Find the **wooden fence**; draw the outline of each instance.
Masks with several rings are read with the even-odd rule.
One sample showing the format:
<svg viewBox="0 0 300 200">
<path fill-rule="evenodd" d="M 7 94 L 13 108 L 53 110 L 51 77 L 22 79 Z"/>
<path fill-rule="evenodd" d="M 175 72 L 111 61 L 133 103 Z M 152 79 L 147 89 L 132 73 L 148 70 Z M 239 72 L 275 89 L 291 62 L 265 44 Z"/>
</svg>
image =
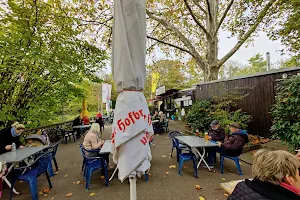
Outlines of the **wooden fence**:
<svg viewBox="0 0 300 200">
<path fill-rule="evenodd" d="M 231 90 L 235 90 L 238 88 L 242 88 L 244 94 L 249 94 L 242 100 L 237 101 L 237 107 L 241 109 L 251 115 L 253 119 L 249 125 L 249 132 L 255 134 L 262 136 L 271 136 L 270 129 L 272 124 L 272 120 L 270 114 L 269 114 L 271 107 L 274 103 L 276 92 L 276 86 L 280 80 L 288 76 L 300 74 L 300 67 L 296 68 L 291 68 L 276 70 L 271 71 L 263 73 L 259 73 L 249 76 L 245 76 L 229 79 L 207 82 L 196 85 L 195 96 L 195 100 L 208 99 L 212 98 L 212 95 L 217 94 L 222 94 L 223 90 L 229 91 Z"/>
</svg>

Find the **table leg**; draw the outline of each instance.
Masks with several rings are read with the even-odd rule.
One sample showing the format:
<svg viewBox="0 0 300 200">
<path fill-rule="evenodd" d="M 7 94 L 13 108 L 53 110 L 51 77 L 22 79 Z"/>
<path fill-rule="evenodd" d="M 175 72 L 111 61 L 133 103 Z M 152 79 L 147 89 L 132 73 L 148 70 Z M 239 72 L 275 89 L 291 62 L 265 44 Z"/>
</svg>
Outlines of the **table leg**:
<svg viewBox="0 0 300 200">
<path fill-rule="evenodd" d="M 212 169 L 208 166 L 207 161 L 206 163 L 204 156 L 205 158 L 205 148 L 202 148 L 203 152 L 202 155 L 198 150 L 197 148 L 196 151 L 198 155 L 199 155 L 200 159 L 198 163 L 197 168 L 198 169 L 202 161 L 203 161 L 205 165 L 206 165 L 210 172 L 211 170 Z"/>
<path fill-rule="evenodd" d="M 3 179 L 9 187 L 10 189 L 11 187 L 11 183 L 7 180 L 6 176 L 8 175 L 4 176 L 3 175 Z M 7 175 L 12 169 L 13 169 L 14 165 L 11 165 L 8 169 Z M 18 195 L 19 194 L 21 194 L 19 192 L 14 189 L 16 188 L 14 188 L 12 189 L 14 193 Z"/>
<path fill-rule="evenodd" d="M 112 180 L 114 176 L 117 171 L 118 168 L 116 167 L 110 179 L 108 180 L 111 181 Z"/>
</svg>

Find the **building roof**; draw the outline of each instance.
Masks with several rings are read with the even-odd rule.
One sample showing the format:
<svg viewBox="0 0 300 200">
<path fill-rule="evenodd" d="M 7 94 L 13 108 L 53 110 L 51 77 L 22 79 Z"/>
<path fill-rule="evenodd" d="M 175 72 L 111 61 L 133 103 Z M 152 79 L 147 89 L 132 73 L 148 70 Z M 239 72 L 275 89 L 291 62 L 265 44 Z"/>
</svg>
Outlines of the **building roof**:
<svg viewBox="0 0 300 200">
<path fill-rule="evenodd" d="M 282 73 L 287 72 L 300 70 L 300 67 L 292 67 L 290 68 L 286 68 L 274 70 L 272 70 L 265 72 L 261 72 L 253 74 L 246 75 L 240 76 L 224 79 L 217 80 L 211 81 L 203 82 L 193 85 L 194 86 L 206 85 L 207 84 L 221 82 L 229 81 L 233 80 L 242 79 L 250 78 L 259 76 L 263 76 L 271 74 Z"/>
</svg>

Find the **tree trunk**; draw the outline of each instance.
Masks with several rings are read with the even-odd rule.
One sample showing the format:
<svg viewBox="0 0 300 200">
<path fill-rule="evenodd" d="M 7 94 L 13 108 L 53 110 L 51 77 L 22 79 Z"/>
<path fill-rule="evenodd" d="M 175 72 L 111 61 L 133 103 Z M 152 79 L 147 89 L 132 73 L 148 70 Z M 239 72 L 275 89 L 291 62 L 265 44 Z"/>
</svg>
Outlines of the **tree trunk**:
<svg viewBox="0 0 300 200">
<path fill-rule="evenodd" d="M 206 26 L 208 33 L 206 36 L 207 41 L 206 56 L 207 64 L 205 68 L 204 77 L 204 81 L 209 81 L 218 79 L 219 66 L 217 66 L 218 58 L 218 36 L 215 32 L 217 28 L 217 23 L 218 23 L 217 19 L 218 13 L 218 5 L 217 0 L 209 0 L 209 5 L 208 7 L 210 10 L 207 15 L 206 22 Z"/>
</svg>

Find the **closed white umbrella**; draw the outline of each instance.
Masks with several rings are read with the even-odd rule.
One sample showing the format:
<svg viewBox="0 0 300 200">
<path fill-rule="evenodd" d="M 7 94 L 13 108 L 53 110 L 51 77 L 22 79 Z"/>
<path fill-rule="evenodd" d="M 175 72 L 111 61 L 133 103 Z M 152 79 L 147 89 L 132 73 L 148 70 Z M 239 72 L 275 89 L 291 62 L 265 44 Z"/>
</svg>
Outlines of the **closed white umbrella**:
<svg viewBox="0 0 300 200">
<path fill-rule="evenodd" d="M 114 161 L 117 165 L 119 172 L 118 176 L 120 181 L 123 181 L 130 176 L 131 193 L 130 194 L 132 200 L 136 200 L 136 175 L 140 176 L 146 172 L 151 166 L 150 162 L 152 158 L 149 143 L 149 139 L 153 134 L 153 130 L 149 111 L 146 100 L 142 92 L 144 87 L 144 83 L 146 78 L 145 60 L 146 52 L 146 0 L 114 0 L 114 15 L 113 38 L 112 53 L 113 51 L 112 61 L 114 80 L 117 87 L 117 91 L 120 93 L 117 99 L 114 118 L 112 138 L 112 149 Z"/>
</svg>

